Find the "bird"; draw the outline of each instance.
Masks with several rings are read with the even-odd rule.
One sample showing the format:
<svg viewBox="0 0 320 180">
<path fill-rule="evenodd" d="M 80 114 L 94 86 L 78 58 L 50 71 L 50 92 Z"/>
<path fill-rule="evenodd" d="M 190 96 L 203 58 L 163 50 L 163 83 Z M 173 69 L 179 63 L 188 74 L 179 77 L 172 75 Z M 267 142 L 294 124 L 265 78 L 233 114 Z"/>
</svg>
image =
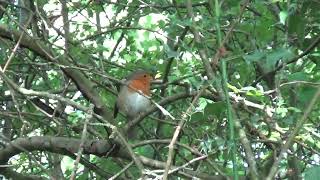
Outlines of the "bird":
<svg viewBox="0 0 320 180">
<path fill-rule="evenodd" d="M 151 87 L 151 82 L 153 78 L 152 74 L 148 71 L 144 70 L 136 70 L 129 75 L 121 86 L 118 95 L 115 105 L 114 112 L 114 118 L 116 118 L 119 111 L 123 113 L 126 117 L 128 121 L 132 120 L 147 109 L 152 104 L 149 98 L 151 94 L 150 85 Z M 128 130 L 127 135 L 130 138 L 134 137 L 136 133 L 134 128 Z"/>
</svg>

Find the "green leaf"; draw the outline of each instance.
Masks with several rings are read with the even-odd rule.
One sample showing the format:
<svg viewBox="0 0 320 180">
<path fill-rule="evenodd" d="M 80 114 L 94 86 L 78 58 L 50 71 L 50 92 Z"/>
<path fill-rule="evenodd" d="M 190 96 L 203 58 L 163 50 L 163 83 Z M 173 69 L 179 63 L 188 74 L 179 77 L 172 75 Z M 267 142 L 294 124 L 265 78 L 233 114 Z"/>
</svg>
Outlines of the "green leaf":
<svg viewBox="0 0 320 180">
<path fill-rule="evenodd" d="M 305 180 L 312 180 L 319 179 L 320 175 L 320 166 L 313 166 L 315 167 L 308 168 L 306 171 L 304 176 Z"/>
<path fill-rule="evenodd" d="M 298 8 L 296 3 L 290 3 L 289 15 L 288 20 L 288 30 L 289 38 L 297 39 L 300 45 L 302 45 L 305 39 L 305 35 L 306 35 L 305 31 L 307 23 L 309 18 L 312 18 L 312 8 L 315 7 L 317 10 L 318 13 L 319 6 L 318 8 L 313 2 L 310 8 L 309 3 L 308 1 L 305 1 L 302 6 L 301 9 L 296 9 Z M 307 11 L 310 11 L 311 9 L 311 11 L 307 16 Z M 316 16 L 314 17 L 318 17 L 320 16 Z"/>
<path fill-rule="evenodd" d="M 266 54 L 264 53 L 266 52 L 256 51 L 255 52 L 249 55 L 244 55 L 243 57 L 248 64 L 252 63 L 253 62 L 257 62 L 261 60 L 261 59 L 265 57 Z"/>
<path fill-rule="evenodd" d="M 228 83 L 227 85 L 228 89 L 229 87 L 233 92 L 238 93 L 240 92 L 238 88 L 236 86 L 232 86 L 232 85 Z"/>
<path fill-rule="evenodd" d="M 209 116 L 214 116 L 219 118 L 223 116 L 225 114 L 226 110 L 226 104 L 224 102 L 220 101 L 221 102 L 210 103 L 209 102 L 205 108 L 204 112 L 206 120 Z"/>
<path fill-rule="evenodd" d="M 149 31 L 145 31 L 143 34 L 143 36 L 145 40 L 149 40 L 150 38 L 150 32 Z"/>
<path fill-rule="evenodd" d="M 287 109 L 294 112 L 299 113 L 303 112 L 299 109 L 295 107 L 288 107 Z"/>
<path fill-rule="evenodd" d="M 174 58 L 179 56 L 179 52 L 171 50 L 170 48 L 167 52 L 167 57 L 170 58 Z"/>
<path fill-rule="evenodd" d="M 309 76 L 307 73 L 303 72 L 295 72 L 297 73 L 289 74 L 288 76 L 288 80 L 289 82 L 294 81 L 306 81 L 311 78 Z"/>
<path fill-rule="evenodd" d="M 281 11 L 279 14 L 280 23 L 284 25 L 286 24 L 286 20 L 288 16 L 288 12 L 286 11 Z"/>
<path fill-rule="evenodd" d="M 204 113 L 202 112 L 197 112 L 191 115 L 191 119 L 189 120 L 193 121 L 198 122 L 203 120 L 204 118 Z"/>
<path fill-rule="evenodd" d="M 247 91 L 246 95 L 249 96 L 257 97 L 261 97 L 265 95 L 260 91 L 256 89 L 255 90 L 251 90 Z"/>
<path fill-rule="evenodd" d="M 164 28 L 166 24 L 167 23 L 163 20 L 159 20 L 158 23 L 159 28 Z"/>
<path fill-rule="evenodd" d="M 315 87 L 305 86 L 303 87 L 302 87 L 300 91 L 298 92 L 300 93 L 297 93 L 298 98 L 302 103 L 306 105 L 307 104 L 309 103 L 314 96 L 315 93 L 317 89 Z"/>
<path fill-rule="evenodd" d="M 87 7 L 87 12 L 89 17 L 93 17 L 93 13 L 92 9 L 88 8 Z"/>
<path fill-rule="evenodd" d="M 268 54 L 266 59 L 267 63 L 266 63 L 268 67 L 275 67 L 276 63 L 280 60 L 281 60 L 285 62 L 290 59 L 294 57 L 294 55 L 291 50 L 292 49 L 283 48 L 279 48 L 281 49 L 278 49 L 274 51 L 269 54 Z"/>
</svg>

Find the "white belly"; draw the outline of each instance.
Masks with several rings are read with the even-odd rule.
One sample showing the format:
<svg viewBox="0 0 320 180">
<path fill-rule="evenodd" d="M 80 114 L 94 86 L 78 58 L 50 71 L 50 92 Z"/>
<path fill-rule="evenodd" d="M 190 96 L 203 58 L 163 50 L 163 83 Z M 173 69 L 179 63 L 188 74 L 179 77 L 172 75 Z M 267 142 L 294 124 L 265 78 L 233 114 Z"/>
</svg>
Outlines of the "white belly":
<svg viewBox="0 0 320 180">
<path fill-rule="evenodd" d="M 137 93 L 133 93 L 130 95 L 129 96 L 127 100 L 127 108 L 128 114 L 136 116 L 137 115 L 141 112 L 145 111 L 150 105 L 150 100 L 147 98 L 143 96 L 136 92 Z"/>
<path fill-rule="evenodd" d="M 127 89 L 122 89 L 119 94 L 118 101 L 117 103 L 120 110 L 121 111 L 126 114 L 129 118 L 133 118 L 137 116 L 140 113 L 146 111 L 146 110 L 150 105 L 151 103 L 149 99 L 137 92 L 130 92 L 130 95 L 126 96 L 125 96 L 128 92 L 127 93 Z"/>
</svg>

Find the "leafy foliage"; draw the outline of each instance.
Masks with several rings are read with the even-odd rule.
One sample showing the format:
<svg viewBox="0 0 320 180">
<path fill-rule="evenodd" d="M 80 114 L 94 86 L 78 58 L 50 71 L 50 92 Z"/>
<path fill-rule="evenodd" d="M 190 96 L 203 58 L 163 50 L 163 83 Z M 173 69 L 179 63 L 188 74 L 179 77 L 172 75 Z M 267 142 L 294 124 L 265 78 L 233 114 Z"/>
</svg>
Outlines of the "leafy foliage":
<svg viewBox="0 0 320 180">
<path fill-rule="evenodd" d="M 252 179 L 293 179 L 297 178 L 314 179 L 319 173 L 320 132 L 319 128 L 320 106 L 318 97 L 320 85 L 319 57 L 320 41 L 320 3 L 315 0 L 269 1 L 208 1 L 198 0 L 152 1 L 148 0 L 88 1 L 36 1 L 1 1 L 0 22 L 0 119 L 1 125 L 0 174 L 13 179 L 37 178 L 70 179 L 104 179 L 114 177 L 121 179 L 137 179 L 143 175 L 155 179 L 166 178 L 165 168 L 170 166 L 169 179 L 181 179 L 195 176 L 202 179 L 220 179 L 240 176 Z M 138 136 L 123 143 L 112 126 L 116 126 L 123 135 L 129 127 L 125 116 L 113 117 L 113 110 L 121 80 L 132 71 L 142 68 L 153 71 L 157 78 L 152 85 L 152 98 L 175 118 L 166 116 L 153 104 L 153 110 L 143 114 L 134 126 Z M 227 63 L 227 88 L 228 94 L 223 93 L 224 81 L 220 60 Z M 104 145 L 100 150 L 98 146 L 86 146 L 91 139 Z M 143 173 L 130 150 L 139 156 L 143 166 Z M 173 150 L 169 145 L 179 133 Z M 68 141 L 56 141 L 60 137 L 65 137 Z M 52 138 L 50 142 L 40 143 L 47 138 Z M 227 94 L 230 99 L 231 107 L 226 100 Z M 230 106 L 231 114 L 226 113 Z M 233 128 L 235 136 L 231 136 Z"/>
</svg>

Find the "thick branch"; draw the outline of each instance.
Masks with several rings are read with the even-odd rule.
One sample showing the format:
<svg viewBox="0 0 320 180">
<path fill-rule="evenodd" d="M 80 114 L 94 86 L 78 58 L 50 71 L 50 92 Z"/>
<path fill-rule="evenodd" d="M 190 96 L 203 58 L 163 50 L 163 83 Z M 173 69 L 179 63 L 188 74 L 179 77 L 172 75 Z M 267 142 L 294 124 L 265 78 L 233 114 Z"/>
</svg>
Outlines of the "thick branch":
<svg viewBox="0 0 320 180">
<path fill-rule="evenodd" d="M 98 114 L 100 114 L 108 120 L 110 121 L 112 120 L 111 115 L 106 109 L 105 103 L 102 101 L 94 87 L 96 85 L 90 81 L 84 74 L 77 70 L 70 68 L 72 65 L 71 63 L 63 59 L 64 58 L 55 57 L 48 47 L 38 40 L 37 40 L 29 35 L 25 35 L 21 40 L 21 46 L 27 48 L 40 56 L 46 60 L 55 63 L 59 62 L 63 66 L 62 69 L 66 75 L 70 77 L 85 97 L 95 105 L 95 109 Z M 16 30 L 10 29 L 4 25 L 0 25 L 0 36 L 3 38 L 9 39 L 13 41 L 17 41 L 21 35 L 21 32 Z"/>
<path fill-rule="evenodd" d="M 0 151 L 0 174 L 8 174 L 8 172 L 12 172 L 11 168 L 5 167 L 10 158 L 14 156 L 24 152 L 39 151 L 45 151 L 69 156 L 72 155 L 78 151 L 81 140 L 72 138 L 61 137 L 39 136 L 33 136 L 35 137 L 23 138 L 19 138 L 13 141 Z M 105 140 L 86 140 L 83 144 L 83 154 L 88 154 L 95 155 L 101 157 L 105 156 L 112 157 L 117 157 L 128 160 L 131 160 L 131 157 L 129 153 L 125 151 L 127 149 L 123 147 L 118 148 L 114 148 L 112 152 L 108 151 L 113 148 L 112 144 Z M 147 158 L 143 156 L 138 156 L 142 163 L 150 167 L 162 169 L 165 167 L 165 163 L 163 162 Z M 184 169 L 183 172 L 177 172 L 182 174 L 186 173 L 190 175 L 204 179 L 223 179 L 223 176 L 218 175 L 216 176 L 211 176 L 207 174 L 203 173 L 196 172 L 188 169 Z M 173 166 L 172 168 L 178 168 Z"/>
<path fill-rule="evenodd" d="M 40 180 L 47 179 L 40 176 L 32 175 L 27 175 L 20 173 L 18 173 L 8 168 L 7 168 L 2 171 L 0 171 L 2 175 L 4 175 L 6 177 L 12 177 L 12 179 L 19 180 Z"/>
</svg>

